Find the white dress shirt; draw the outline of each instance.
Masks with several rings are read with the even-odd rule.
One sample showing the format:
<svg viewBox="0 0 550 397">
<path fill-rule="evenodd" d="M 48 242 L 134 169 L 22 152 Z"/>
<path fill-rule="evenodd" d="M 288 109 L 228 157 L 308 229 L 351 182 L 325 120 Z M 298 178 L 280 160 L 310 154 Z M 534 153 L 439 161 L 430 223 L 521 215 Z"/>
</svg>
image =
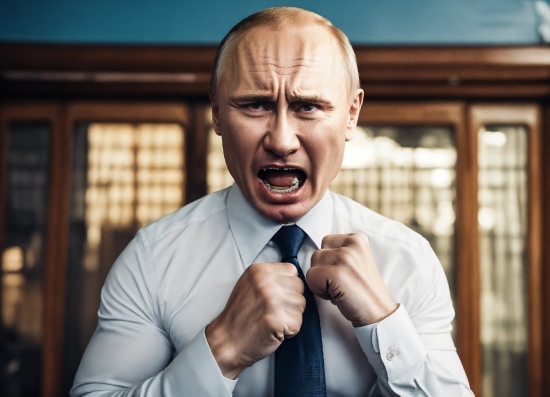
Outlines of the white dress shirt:
<svg viewBox="0 0 550 397">
<path fill-rule="evenodd" d="M 277 248 L 269 241 L 281 225 L 262 216 L 246 200 L 237 186 L 229 188 L 207 196 L 141 229 L 113 266 L 102 292 L 98 326 L 82 360 L 70 395 L 163 397 L 180 396 L 252 397 L 273 396 L 274 354 L 245 369 L 235 381 L 224 378 L 211 352 L 203 330 L 223 309 L 236 282 L 249 265 L 260 262 L 279 262 Z M 454 314 L 447 281 L 440 263 L 426 240 L 400 223 L 387 219 L 349 199 L 327 191 L 321 201 L 296 223 L 308 235 L 297 257 L 305 274 L 310 267 L 310 259 L 325 235 L 355 232 L 366 234 L 381 275 L 394 300 L 400 304 L 398 310 L 379 323 L 355 329 L 329 301 L 317 299 L 321 323 L 327 390 L 327 396 L 472 396 L 468 383 L 451 337 L 451 324 Z"/>
</svg>

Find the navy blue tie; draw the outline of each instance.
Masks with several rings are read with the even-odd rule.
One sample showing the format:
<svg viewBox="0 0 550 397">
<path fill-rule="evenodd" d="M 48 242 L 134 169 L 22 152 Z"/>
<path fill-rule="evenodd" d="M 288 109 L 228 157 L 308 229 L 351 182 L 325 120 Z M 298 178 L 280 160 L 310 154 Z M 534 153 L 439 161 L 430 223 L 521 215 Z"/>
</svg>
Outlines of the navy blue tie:
<svg viewBox="0 0 550 397">
<path fill-rule="evenodd" d="M 277 246 L 281 255 L 281 262 L 293 263 L 297 268 L 299 277 L 304 283 L 305 288 L 304 295 L 306 299 L 306 306 L 300 331 L 292 338 L 285 339 L 275 353 L 275 397 L 326 397 L 326 391 L 322 343 L 319 316 L 314 295 L 308 287 L 302 270 L 297 259 L 297 255 L 306 235 L 304 231 L 294 224 L 290 226 L 284 226 L 273 236 L 272 240 Z"/>
</svg>

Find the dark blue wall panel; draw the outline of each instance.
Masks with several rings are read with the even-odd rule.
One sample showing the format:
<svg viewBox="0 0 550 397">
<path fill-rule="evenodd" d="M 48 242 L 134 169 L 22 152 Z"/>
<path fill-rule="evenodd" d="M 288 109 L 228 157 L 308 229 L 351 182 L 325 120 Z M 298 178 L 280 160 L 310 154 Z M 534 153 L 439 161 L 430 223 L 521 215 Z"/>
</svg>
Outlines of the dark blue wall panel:
<svg viewBox="0 0 550 397">
<path fill-rule="evenodd" d="M 307 1 L 303 0 L 283 1 L 258 0 L 254 1 L 198 0 L 0 0 L 0 41 L 47 42 L 162 44 L 208 44 L 217 43 L 232 25 L 245 16 L 260 9 L 277 5 L 294 5 L 315 11 L 329 18 L 347 34 L 353 43 L 364 44 L 529 44 L 539 43 L 533 0 L 343 0 Z"/>
</svg>

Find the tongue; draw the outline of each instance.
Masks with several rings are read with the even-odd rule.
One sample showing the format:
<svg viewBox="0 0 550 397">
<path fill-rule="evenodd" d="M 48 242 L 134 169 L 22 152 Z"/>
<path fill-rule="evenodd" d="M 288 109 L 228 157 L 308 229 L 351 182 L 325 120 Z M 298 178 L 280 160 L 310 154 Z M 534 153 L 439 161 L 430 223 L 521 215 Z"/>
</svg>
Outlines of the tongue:
<svg viewBox="0 0 550 397">
<path fill-rule="evenodd" d="M 272 186 L 285 187 L 289 187 L 293 184 L 294 178 L 300 179 L 301 175 L 301 171 L 285 171 L 267 170 L 263 176 L 263 179 L 268 182 Z"/>
</svg>

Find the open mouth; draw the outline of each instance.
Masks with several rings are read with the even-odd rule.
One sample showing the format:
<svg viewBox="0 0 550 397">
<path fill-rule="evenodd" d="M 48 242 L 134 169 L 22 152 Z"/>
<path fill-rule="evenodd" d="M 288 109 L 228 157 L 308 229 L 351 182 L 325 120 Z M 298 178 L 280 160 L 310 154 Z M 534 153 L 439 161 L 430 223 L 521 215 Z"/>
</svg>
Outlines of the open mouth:
<svg viewBox="0 0 550 397">
<path fill-rule="evenodd" d="M 274 193 L 282 194 L 286 193 L 290 193 L 298 190 L 305 180 L 307 175 L 301 170 L 294 168 L 282 168 L 270 167 L 261 169 L 258 173 L 258 176 L 262 181 L 268 190 Z"/>
</svg>

